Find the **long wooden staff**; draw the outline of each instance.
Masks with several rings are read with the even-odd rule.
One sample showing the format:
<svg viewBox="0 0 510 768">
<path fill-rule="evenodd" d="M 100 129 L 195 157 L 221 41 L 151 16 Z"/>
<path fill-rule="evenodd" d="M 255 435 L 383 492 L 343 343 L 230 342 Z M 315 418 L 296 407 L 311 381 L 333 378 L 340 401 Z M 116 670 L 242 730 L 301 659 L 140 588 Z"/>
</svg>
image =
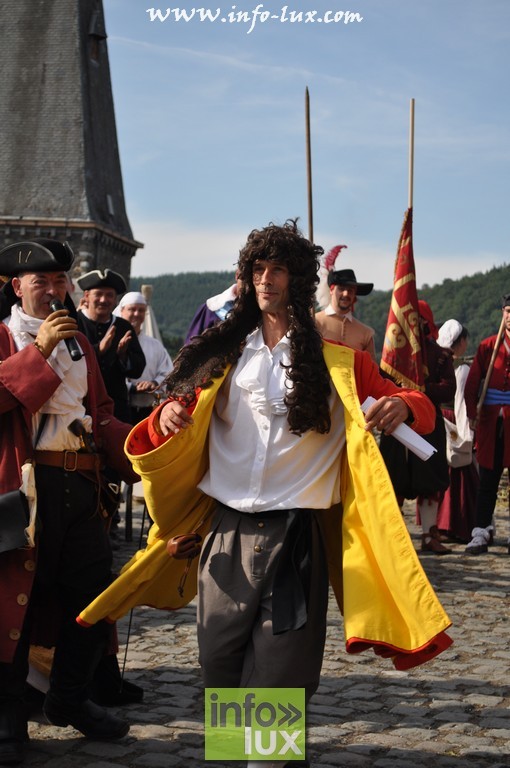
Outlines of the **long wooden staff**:
<svg viewBox="0 0 510 768">
<path fill-rule="evenodd" d="M 415 99 L 411 97 L 410 104 L 410 114 L 409 137 L 409 165 L 408 188 L 408 208 L 413 208 L 414 168 L 414 123 L 415 103 Z"/>
<path fill-rule="evenodd" d="M 477 406 L 476 424 L 478 422 L 489 384 L 490 379 L 498 352 L 501 345 L 505 329 L 505 316 L 503 315 L 498 333 L 493 350 L 487 371 Z"/>
<path fill-rule="evenodd" d="M 311 148 L 310 119 L 310 104 L 308 87 L 306 87 L 305 94 L 305 110 L 306 132 L 306 154 L 307 176 L 308 219 L 308 238 L 311 243 L 314 243 L 313 222 L 312 182 Z"/>
</svg>

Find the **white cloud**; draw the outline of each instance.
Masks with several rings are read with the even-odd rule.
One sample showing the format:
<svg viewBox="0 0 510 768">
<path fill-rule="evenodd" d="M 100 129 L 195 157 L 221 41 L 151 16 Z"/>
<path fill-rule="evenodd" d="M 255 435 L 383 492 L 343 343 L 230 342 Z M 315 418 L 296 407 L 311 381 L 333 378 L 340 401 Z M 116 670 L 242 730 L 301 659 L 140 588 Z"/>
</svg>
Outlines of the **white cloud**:
<svg viewBox="0 0 510 768">
<path fill-rule="evenodd" d="M 240 249 L 246 240 L 248 231 L 219 229 L 192 227 L 181 222 L 169 220 L 165 221 L 147 220 L 142 219 L 133 224 L 135 237 L 143 242 L 145 247 L 137 252 L 131 266 L 131 275 L 136 276 L 153 276 L 186 272 L 234 271 Z"/>
<path fill-rule="evenodd" d="M 312 77 L 312 72 L 304 68 L 263 63 L 252 58 L 247 58 L 246 54 L 226 55 L 200 49 L 185 48 L 173 45 L 161 45 L 149 42 L 117 36 L 109 37 L 109 45 L 119 44 L 131 49 L 137 49 L 159 56 L 199 61 L 210 67 L 216 67 L 247 72 L 260 76 L 265 73 L 275 77 L 293 77 L 298 76 L 306 79 Z M 344 81 L 340 78 L 335 78 L 339 83 Z"/>
</svg>

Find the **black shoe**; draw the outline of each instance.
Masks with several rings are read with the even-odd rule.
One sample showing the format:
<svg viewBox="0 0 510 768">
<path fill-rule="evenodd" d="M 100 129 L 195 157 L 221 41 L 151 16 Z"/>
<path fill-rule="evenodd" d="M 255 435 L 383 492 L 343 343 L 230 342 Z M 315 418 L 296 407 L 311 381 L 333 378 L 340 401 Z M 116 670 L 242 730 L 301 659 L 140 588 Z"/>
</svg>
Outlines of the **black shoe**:
<svg viewBox="0 0 510 768">
<path fill-rule="evenodd" d="M 65 727 L 70 725 L 80 732 L 87 738 L 95 740 L 111 740 L 121 738 L 129 732 L 129 723 L 113 715 L 106 709 L 97 705 L 88 699 L 76 707 L 64 704 L 55 699 L 52 695 L 48 693 L 43 706 L 43 712 L 50 723 L 57 726 Z"/>
<path fill-rule="evenodd" d="M 0 739 L 0 765 L 17 765 L 23 762 L 25 754 L 24 741 L 17 739 Z"/>
<path fill-rule="evenodd" d="M 23 762 L 25 754 L 25 744 L 28 740 L 27 724 L 25 715 L 20 711 L 22 708 L 14 703 L 10 711 L 4 710 L 0 713 L 0 765 L 17 765 Z"/>
</svg>

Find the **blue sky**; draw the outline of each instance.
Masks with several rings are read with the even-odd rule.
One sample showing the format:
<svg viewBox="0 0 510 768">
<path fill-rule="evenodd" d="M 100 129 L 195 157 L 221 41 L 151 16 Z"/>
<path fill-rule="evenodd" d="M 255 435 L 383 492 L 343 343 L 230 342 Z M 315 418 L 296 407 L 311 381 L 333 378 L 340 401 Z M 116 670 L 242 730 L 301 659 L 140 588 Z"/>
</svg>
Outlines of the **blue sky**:
<svg viewBox="0 0 510 768">
<path fill-rule="evenodd" d="M 314 240 L 326 249 L 345 242 L 344 266 L 354 268 L 359 281 L 373 281 L 378 289 L 391 288 L 397 242 L 408 201 L 409 99 L 415 98 L 414 209 L 414 246 L 418 286 L 473 274 L 509 262 L 510 223 L 510 111 L 507 94 L 510 68 L 510 0 L 349 0 L 273 0 L 259 4 L 254 0 L 159 3 L 155 0 L 104 0 L 110 63 L 127 209 L 134 236 L 145 244 L 132 262 L 133 276 L 231 269 L 250 229 L 298 216 L 304 233 L 308 230 L 305 146 L 305 87 L 309 87 L 311 111 Z M 349 11 L 363 20 L 329 23 L 270 20 L 256 23 L 230 22 L 231 14 L 257 8 L 278 15 L 316 10 L 315 19 L 331 12 Z M 176 21 L 173 12 L 166 21 L 150 21 L 149 7 L 166 14 L 168 8 L 220 10 L 217 21 Z"/>
</svg>

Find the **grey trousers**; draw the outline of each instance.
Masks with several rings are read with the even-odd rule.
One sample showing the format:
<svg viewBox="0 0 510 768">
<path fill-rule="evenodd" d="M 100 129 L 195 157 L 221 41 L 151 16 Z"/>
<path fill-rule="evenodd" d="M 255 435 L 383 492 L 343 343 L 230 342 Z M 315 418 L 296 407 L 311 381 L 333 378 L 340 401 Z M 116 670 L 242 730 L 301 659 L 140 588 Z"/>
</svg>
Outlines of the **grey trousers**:
<svg viewBox="0 0 510 768">
<path fill-rule="evenodd" d="M 325 640 L 328 588 L 327 567 L 317 520 L 313 516 L 311 549 L 312 563 L 307 622 L 303 628 L 274 635 L 272 631 L 272 587 L 276 564 L 286 530 L 286 517 L 243 514 L 218 504 L 209 534 L 204 543 L 199 570 L 198 609 L 198 640 L 200 661 L 206 687 L 305 687 L 307 702 L 319 685 Z"/>
</svg>

